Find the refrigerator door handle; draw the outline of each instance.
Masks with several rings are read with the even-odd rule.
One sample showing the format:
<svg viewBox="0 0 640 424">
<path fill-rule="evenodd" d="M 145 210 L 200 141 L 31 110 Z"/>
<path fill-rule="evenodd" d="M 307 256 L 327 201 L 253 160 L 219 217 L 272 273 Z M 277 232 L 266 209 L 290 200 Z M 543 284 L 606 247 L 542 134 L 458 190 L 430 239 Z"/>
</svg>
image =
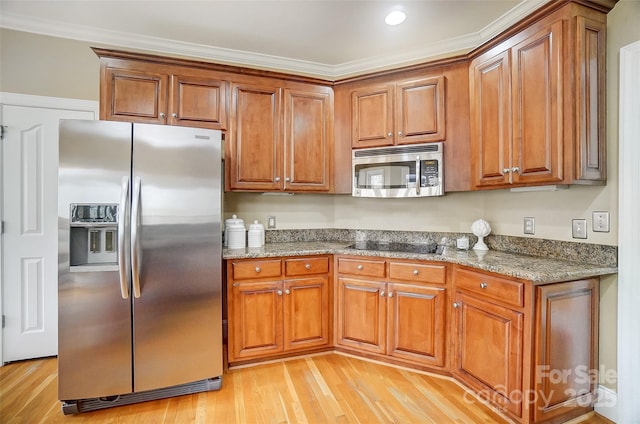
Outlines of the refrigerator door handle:
<svg viewBox="0 0 640 424">
<path fill-rule="evenodd" d="M 125 242 L 126 222 L 128 206 L 129 206 L 129 177 L 123 175 L 121 185 L 121 195 L 119 207 L 118 226 L 118 265 L 119 275 L 121 294 L 123 299 L 129 298 L 129 291 L 127 281 L 126 253 Z"/>
<path fill-rule="evenodd" d="M 140 286 L 139 263 L 140 258 L 139 251 L 139 242 L 138 238 L 139 222 L 139 212 L 141 188 L 141 181 L 140 177 L 136 177 L 134 181 L 133 197 L 131 213 L 131 265 L 133 285 L 133 293 L 135 298 L 139 298 L 141 294 Z"/>
</svg>

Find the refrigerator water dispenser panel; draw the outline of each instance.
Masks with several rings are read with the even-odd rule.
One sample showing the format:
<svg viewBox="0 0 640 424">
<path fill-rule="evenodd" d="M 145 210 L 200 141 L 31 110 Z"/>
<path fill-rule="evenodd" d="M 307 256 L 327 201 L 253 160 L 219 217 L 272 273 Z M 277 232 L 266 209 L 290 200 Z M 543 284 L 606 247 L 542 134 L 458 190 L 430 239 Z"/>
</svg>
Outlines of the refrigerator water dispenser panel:
<svg viewBox="0 0 640 424">
<path fill-rule="evenodd" d="M 70 208 L 70 266 L 74 267 L 86 265 L 117 264 L 118 234 L 118 204 L 72 204 Z"/>
</svg>

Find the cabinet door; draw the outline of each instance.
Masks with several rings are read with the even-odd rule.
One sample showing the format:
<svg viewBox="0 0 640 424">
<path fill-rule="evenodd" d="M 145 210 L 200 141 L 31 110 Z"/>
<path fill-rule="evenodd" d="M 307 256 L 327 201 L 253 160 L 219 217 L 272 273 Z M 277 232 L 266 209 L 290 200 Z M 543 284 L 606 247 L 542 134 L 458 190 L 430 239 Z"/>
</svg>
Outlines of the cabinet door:
<svg viewBox="0 0 640 424">
<path fill-rule="evenodd" d="M 522 392 L 523 340 L 523 314 L 458 292 L 455 298 L 456 312 L 454 316 L 455 342 L 454 371 L 458 377 L 492 402 L 518 416 L 522 415 L 522 405 L 519 396 Z"/>
<path fill-rule="evenodd" d="M 445 366 L 445 306 L 445 289 L 405 284 L 389 283 L 387 297 L 388 306 L 387 351 L 389 355 L 433 366 Z"/>
<path fill-rule="evenodd" d="M 282 282 L 260 282 L 258 283 L 233 283 L 229 301 L 229 361 L 236 360 L 281 352 L 283 348 L 282 309 L 283 292 L 282 287 Z"/>
<path fill-rule="evenodd" d="M 534 421 L 547 421 L 569 412 L 574 416 L 582 415 L 592 410 L 591 402 L 596 399 L 598 363 L 598 312 L 599 296 L 597 279 L 591 279 L 536 287 L 536 325 L 535 374 L 534 379 L 537 404 L 534 409 Z"/>
<path fill-rule="evenodd" d="M 169 117 L 169 124 L 175 125 L 214 129 L 226 130 L 227 126 L 226 105 L 226 82 L 220 80 L 174 75 L 171 78 L 171 113 Z"/>
<path fill-rule="evenodd" d="M 280 88 L 268 85 L 238 84 L 231 84 L 230 137 L 226 145 L 225 166 L 227 189 L 266 191 L 281 190 L 283 186 L 283 169 L 282 162 L 283 158 L 281 132 L 281 116 L 280 112 L 281 92 Z"/>
<path fill-rule="evenodd" d="M 563 180 L 563 77 L 563 60 L 562 55 L 563 21 L 557 22 L 534 33 L 512 48 L 513 126 L 513 160 L 512 179 L 513 183 L 557 182 Z"/>
<path fill-rule="evenodd" d="M 385 354 L 386 336 L 386 308 L 385 283 L 351 279 L 347 278 L 338 278 L 338 284 L 337 339 L 338 344 L 366 351 Z"/>
<path fill-rule="evenodd" d="M 395 126 L 396 144 L 404 144 L 432 142 L 445 140 L 445 76 L 439 76 L 400 83 L 396 85 L 395 107 L 396 111 L 396 121 Z"/>
<path fill-rule="evenodd" d="M 329 288 L 327 275 L 314 277 L 296 280 L 289 280 L 284 282 L 284 316 L 283 320 L 284 334 L 284 350 L 318 347 L 329 344 Z"/>
<path fill-rule="evenodd" d="M 605 77 L 606 57 L 605 53 L 606 39 L 606 23 L 579 16 L 576 16 L 576 64 L 575 75 L 579 76 L 577 80 L 575 103 L 577 114 L 576 133 L 576 152 L 575 179 L 582 181 L 598 181 L 602 182 L 606 180 L 606 171 L 605 94 L 606 81 Z"/>
<path fill-rule="evenodd" d="M 284 188 L 288 191 L 326 191 L 330 190 L 331 162 L 333 154 L 333 99 L 330 88 L 318 87 L 315 91 L 310 86 L 308 90 L 290 89 L 284 89 L 284 126 L 285 160 L 284 172 L 285 182 Z"/>
<path fill-rule="evenodd" d="M 393 105 L 394 85 L 382 85 L 384 86 L 369 87 L 352 93 L 352 147 L 357 148 L 372 147 L 390 145 L 394 145 L 394 126 Z"/>
<path fill-rule="evenodd" d="M 166 124 L 168 76 L 164 74 L 123 69 L 111 68 L 105 68 L 101 89 L 101 104 L 100 119 L 140 123 L 161 124 Z"/>
<path fill-rule="evenodd" d="M 476 187 L 495 186 L 510 184 L 511 152 L 511 117 L 510 56 L 508 50 L 486 58 L 482 57 L 472 63 L 470 70 L 471 114 L 471 136 L 473 179 Z"/>
</svg>

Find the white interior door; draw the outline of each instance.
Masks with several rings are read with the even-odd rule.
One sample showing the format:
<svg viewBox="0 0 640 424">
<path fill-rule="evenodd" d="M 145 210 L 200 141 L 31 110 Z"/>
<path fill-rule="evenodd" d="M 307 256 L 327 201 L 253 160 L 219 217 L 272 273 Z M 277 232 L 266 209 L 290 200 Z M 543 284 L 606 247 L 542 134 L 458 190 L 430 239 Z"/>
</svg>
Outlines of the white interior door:
<svg viewBox="0 0 640 424">
<path fill-rule="evenodd" d="M 2 104 L 2 124 L 5 128 L 2 143 L 2 219 L 5 225 L 2 240 L 2 310 L 5 320 L 3 332 L 1 363 L 57 354 L 57 262 L 57 178 L 58 156 L 58 127 L 60 119 L 95 119 L 96 115 L 94 111 L 60 108 Z"/>
</svg>

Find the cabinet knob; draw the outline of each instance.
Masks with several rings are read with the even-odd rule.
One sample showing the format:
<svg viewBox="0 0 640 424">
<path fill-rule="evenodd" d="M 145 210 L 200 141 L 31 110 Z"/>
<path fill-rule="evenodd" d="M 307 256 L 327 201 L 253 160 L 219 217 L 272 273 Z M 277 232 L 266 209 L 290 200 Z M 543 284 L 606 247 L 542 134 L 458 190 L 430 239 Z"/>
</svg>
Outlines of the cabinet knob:
<svg viewBox="0 0 640 424">
<path fill-rule="evenodd" d="M 398 134 L 399 137 L 402 137 L 403 135 L 402 131 L 399 131 Z"/>
<path fill-rule="evenodd" d="M 164 112 L 160 112 L 159 115 L 161 118 L 165 118 L 165 116 L 166 116 Z"/>
<path fill-rule="evenodd" d="M 454 302 L 453 305 L 454 308 L 458 308 L 462 305 L 460 303 L 456 302 Z"/>
<path fill-rule="evenodd" d="M 380 296 L 383 297 L 385 296 L 385 291 L 383 290 L 380 291 Z"/>
<path fill-rule="evenodd" d="M 480 284 L 480 288 L 482 289 L 486 289 L 488 286 L 489 285 L 485 282 L 481 282 Z"/>
<path fill-rule="evenodd" d="M 508 174 L 510 173 L 510 169 L 509 168 L 505 168 L 501 171 L 503 171 L 503 174 Z"/>
<path fill-rule="evenodd" d="M 277 290 L 277 295 L 281 296 L 283 294 L 282 290 Z"/>
<path fill-rule="evenodd" d="M 512 170 L 512 172 L 517 173 L 519 173 L 520 169 L 519 171 L 519 167 L 514 167 L 510 170 Z"/>
<path fill-rule="evenodd" d="M 275 182 L 279 182 L 280 181 L 280 177 L 275 177 Z"/>
<path fill-rule="evenodd" d="M 286 289 L 285 292 L 286 295 L 289 295 L 291 293 L 289 289 Z"/>
<path fill-rule="evenodd" d="M 261 271 L 261 268 L 258 266 L 255 267 L 255 272 L 258 273 L 262 272 Z"/>
<path fill-rule="evenodd" d="M 419 276 L 419 270 L 415 269 L 413 272 L 413 275 L 417 276 L 418 274 Z"/>
<path fill-rule="evenodd" d="M 392 298 L 393 296 L 393 292 L 389 291 L 387 296 L 389 297 L 387 298 Z"/>
<path fill-rule="evenodd" d="M 177 113 L 172 113 L 172 117 L 175 118 L 179 117 L 178 116 Z"/>
<path fill-rule="evenodd" d="M 357 266 L 358 271 L 359 270 L 363 270 L 363 268 L 364 268 L 362 264 L 361 264 Z"/>
<path fill-rule="evenodd" d="M 305 268 L 308 270 L 312 269 L 311 268 L 311 266 L 308 262 L 306 265 L 305 263 Z"/>
<path fill-rule="evenodd" d="M 392 132 L 388 132 L 387 137 L 391 138 L 393 135 L 393 133 Z"/>
<path fill-rule="evenodd" d="M 292 181 L 291 180 L 290 177 L 285 177 L 285 181 L 288 182 Z"/>
</svg>

